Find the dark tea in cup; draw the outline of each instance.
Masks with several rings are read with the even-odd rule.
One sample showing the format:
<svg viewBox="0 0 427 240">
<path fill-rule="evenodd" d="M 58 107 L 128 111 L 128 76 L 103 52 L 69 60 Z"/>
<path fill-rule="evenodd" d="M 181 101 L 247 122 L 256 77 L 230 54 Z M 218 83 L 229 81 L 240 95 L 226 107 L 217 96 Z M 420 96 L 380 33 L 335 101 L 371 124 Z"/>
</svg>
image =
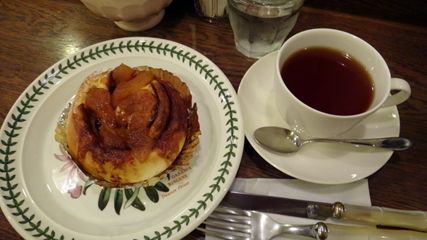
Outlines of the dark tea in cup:
<svg viewBox="0 0 427 240">
<path fill-rule="evenodd" d="M 395 106 L 407 100 L 411 94 L 411 90 L 407 81 L 399 78 L 392 78 L 386 63 L 380 54 L 368 43 L 355 35 L 334 29 L 319 28 L 299 32 L 286 40 L 277 54 L 275 63 L 273 95 L 276 107 L 282 118 L 290 128 L 311 137 L 322 138 L 338 137 L 345 133 L 379 110 L 388 107 Z"/>
<path fill-rule="evenodd" d="M 286 86 L 293 95 L 308 106 L 325 113 L 336 115 L 354 115 L 362 113 L 368 110 L 373 101 L 374 95 L 374 83 L 370 76 L 361 63 L 348 54 L 328 47 L 308 47 L 293 53 L 284 63 L 281 69 L 281 76 Z"/>
</svg>

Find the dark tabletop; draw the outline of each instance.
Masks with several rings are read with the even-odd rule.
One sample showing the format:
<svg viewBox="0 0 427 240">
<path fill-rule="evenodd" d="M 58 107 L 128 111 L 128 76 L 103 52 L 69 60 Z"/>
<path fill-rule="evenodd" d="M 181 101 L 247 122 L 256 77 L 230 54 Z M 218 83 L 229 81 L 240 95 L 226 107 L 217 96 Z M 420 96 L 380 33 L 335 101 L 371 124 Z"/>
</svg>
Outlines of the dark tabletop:
<svg viewBox="0 0 427 240">
<path fill-rule="evenodd" d="M 167 39 L 181 43 L 197 50 L 213 61 L 227 76 L 237 91 L 242 77 L 255 60 L 246 58 L 235 49 L 232 32 L 227 19 L 222 19 L 212 24 L 196 16 L 191 0 L 176 0 L 167 9 L 166 14 L 161 23 L 152 29 L 142 32 L 127 32 L 118 28 L 110 21 L 91 13 L 80 1 L 74 0 L 0 0 L 0 124 L 4 120 L 11 107 L 24 89 L 41 73 L 54 63 L 80 49 L 105 40 L 129 36 L 146 36 Z M 424 0 L 410 1 L 333 1 L 307 0 L 297 23 L 290 36 L 303 30 L 322 27 L 338 29 L 352 33 L 366 40 L 381 53 L 389 66 L 392 76 L 406 79 L 412 87 L 412 95 L 409 100 L 398 106 L 401 126 L 400 135 L 414 141 L 411 150 L 395 152 L 385 166 L 369 177 L 369 188 L 373 205 L 402 209 L 427 211 L 427 45 L 427 23 L 426 16 L 427 4 Z M 243 156 L 237 176 L 251 178 L 259 177 L 278 178 L 290 178 L 264 161 L 246 141 Z M 0 214 L 0 239 L 21 239 L 2 214 Z M 201 233 L 194 232 L 185 239 L 196 239 L 203 238 Z"/>
</svg>

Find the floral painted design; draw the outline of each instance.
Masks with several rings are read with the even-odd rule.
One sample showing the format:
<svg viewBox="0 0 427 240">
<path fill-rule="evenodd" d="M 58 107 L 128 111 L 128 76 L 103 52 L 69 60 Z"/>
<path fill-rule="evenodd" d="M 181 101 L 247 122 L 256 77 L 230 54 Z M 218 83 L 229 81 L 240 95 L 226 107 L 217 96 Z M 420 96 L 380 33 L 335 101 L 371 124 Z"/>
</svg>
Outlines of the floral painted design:
<svg viewBox="0 0 427 240">
<path fill-rule="evenodd" d="M 83 187 L 79 180 L 86 181 L 86 178 L 84 174 L 77 166 L 74 162 L 69 154 L 65 149 L 64 146 L 60 144 L 60 150 L 61 154 L 55 154 L 55 158 L 64 163 L 58 172 L 63 173 L 67 173 L 68 170 L 68 172 L 67 177 L 65 182 L 62 186 L 62 190 L 63 190 L 69 193 L 71 197 L 75 199 L 80 197 L 82 192 Z"/>
</svg>

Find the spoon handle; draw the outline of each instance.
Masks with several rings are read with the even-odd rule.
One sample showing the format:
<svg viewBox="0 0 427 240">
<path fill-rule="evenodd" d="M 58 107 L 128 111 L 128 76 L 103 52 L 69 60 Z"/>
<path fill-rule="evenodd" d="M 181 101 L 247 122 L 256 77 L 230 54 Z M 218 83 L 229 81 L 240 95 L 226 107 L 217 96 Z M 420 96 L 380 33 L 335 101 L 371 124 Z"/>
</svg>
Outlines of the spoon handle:
<svg viewBox="0 0 427 240">
<path fill-rule="evenodd" d="M 386 138 L 364 139 L 314 139 L 311 141 L 322 142 L 326 142 L 333 143 L 334 142 L 353 144 L 353 145 L 368 146 L 376 148 L 383 148 L 393 150 L 403 150 L 407 149 L 412 145 L 410 140 L 405 138 L 397 137 L 388 137 L 390 138 Z"/>
</svg>

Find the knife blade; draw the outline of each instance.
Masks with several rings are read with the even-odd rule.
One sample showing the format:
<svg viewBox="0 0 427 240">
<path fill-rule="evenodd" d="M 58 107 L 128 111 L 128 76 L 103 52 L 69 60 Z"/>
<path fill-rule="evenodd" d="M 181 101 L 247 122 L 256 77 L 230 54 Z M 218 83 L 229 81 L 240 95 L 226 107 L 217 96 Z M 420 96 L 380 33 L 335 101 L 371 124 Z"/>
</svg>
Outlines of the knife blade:
<svg viewBox="0 0 427 240">
<path fill-rule="evenodd" d="M 345 204 L 340 202 L 328 203 L 269 196 L 250 194 L 233 191 L 229 191 L 226 195 L 221 204 L 224 206 L 279 214 L 306 218 L 322 220 L 331 219 L 371 225 L 376 225 L 396 227 L 411 229 L 422 231 L 427 231 L 427 212 L 410 210 L 402 210 L 380 207 L 370 207 Z"/>
<path fill-rule="evenodd" d="M 333 204 L 301 200 L 268 196 L 251 194 L 243 193 L 241 192 L 229 191 L 223 200 L 222 205 L 232 207 L 250 210 L 254 210 L 285 215 L 322 220 L 326 220 L 328 218 L 333 216 Z"/>
</svg>

